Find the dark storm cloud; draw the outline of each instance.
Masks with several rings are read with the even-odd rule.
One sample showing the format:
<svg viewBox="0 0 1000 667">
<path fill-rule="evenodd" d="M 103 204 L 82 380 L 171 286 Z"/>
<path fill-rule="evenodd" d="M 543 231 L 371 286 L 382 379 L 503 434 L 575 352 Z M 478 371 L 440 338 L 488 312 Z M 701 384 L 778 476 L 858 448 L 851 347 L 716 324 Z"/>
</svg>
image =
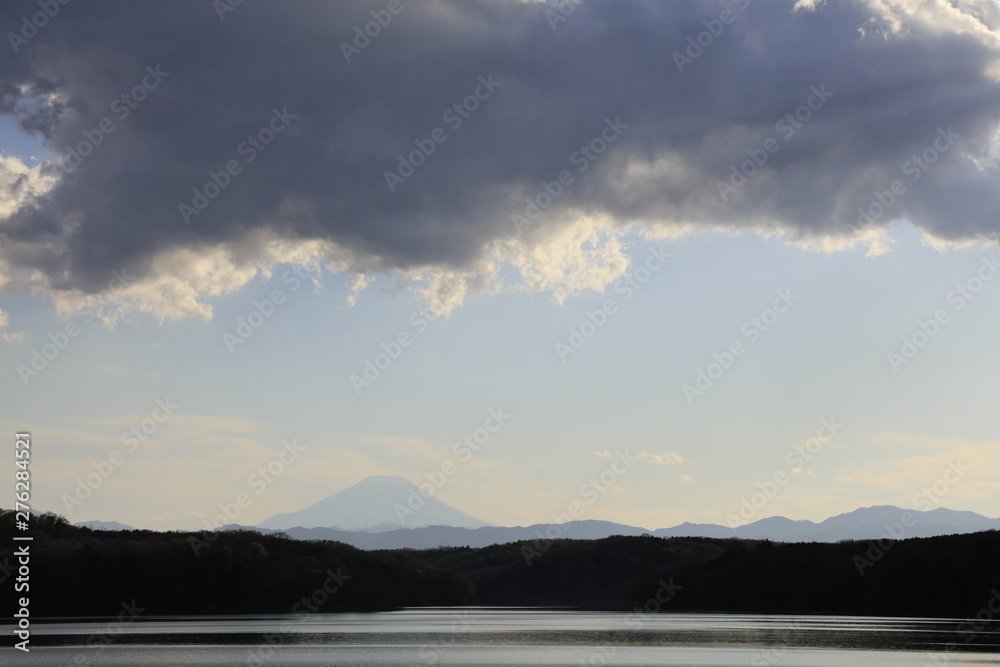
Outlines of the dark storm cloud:
<svg viewBox="0 0 1000 667">
<path fill-rule="evenodd" d="M 0 111 L 14 116 L 64 159 L 89 133 L 102 141 L 43 198 L 0 222 L 10 281 L 25 267 L 41 270 L 53 289 L 106 287 L 108 270 L 128 265 L 140 274 L 157 254 L 173 248 L 209 248 L 265 227 L 290 240 L 326 238 L 387 270 L 424 266 L 465 267 L 480 257 L 488 243 L 517 234 L 510 218 L 562 170 L 573 170 L 574 182 L 533 225 L 543 228 L 568 210 L 608 215 L 623 226 L 637 221 L 753 229 L 778 228 L 797 236 L 840 235 L 898 178 L 907 188 L 871 224 L 879 227 L 903 215 L 941 239 L 981 238 L 997 230 L 1000 183 L 988 150 L 1000 113 L 996 33 L 924 19 L 905 20 L 899 31 L 865 2 L 830 2 L 814 11 L 794 11 L 789 2 L 620 2 L 588 0 L 558 23 L 537 3 L 402 0 L 399 12 L 362 48 L 344 49 L 388 3 L 244 2 L 219 17 L 219 5 L 199 0 L 166 3 L 76 2 L 65 5 L 33 36 L 0 56 Z M 415 172 L 391 191 L 384 175 L 439 127 L 447 137 Z M 581 174 L 569 160 L 616 118 L 629 128 Z M 186 217 L 178 210 L 232 160 L 240 168 L 203 211 Z M 903 170 L 948 127 L 956 138 L 914 182 Z M 36 2 L 7 2 L 0 11 L 0 29 L 21 34 L 24 18 L 40 10 Z M 277 110 L 286 124 L 261 151 L 242 143 L 272 123 Z M 479 90 L 478 108 L 456 126 L 442 114 Z M 744 183 L 733 173 L 764 149 L 777 147 Z M 144 99 L 121 99 L 139 85 Z"/>
</svg>

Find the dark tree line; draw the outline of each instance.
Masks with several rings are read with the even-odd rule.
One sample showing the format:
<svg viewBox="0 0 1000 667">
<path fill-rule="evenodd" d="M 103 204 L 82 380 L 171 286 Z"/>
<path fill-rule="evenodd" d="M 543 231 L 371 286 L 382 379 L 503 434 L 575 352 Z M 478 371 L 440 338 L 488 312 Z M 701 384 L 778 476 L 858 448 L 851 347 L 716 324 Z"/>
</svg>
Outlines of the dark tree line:
<svg viewBox="0 0 1000 667">
<path fill-rule="evenodd" d="M 467 577 L 474 585 L 473 605 L 568 605 L 605 609 L 769 613 L 815 613 L 965 618 L 976 615 L 995 597 L 994 609 L 1000 602 L 1000 531 L 989 531 L 971 534 L 883 541 L 843 541 L 839 543 L 774 543 L 769 541 L 701 538 L 613 537 L 592 541 L 557 540 L 527 567 L 523 542 L 480 549 L 448 548 L 394 553 L 409 564 L 436 567 Z M 669 596 L 669 603 L 646 604 Z"/>
<path fill-rule="evenodd" d="M 409 606 L 501 605 L 560 605 L 597 609 L 839 614 L 954 617 L 976 615 L 1000 589 L 1000 531 L 897 541 L 788 544 L 736 539 L 631 537 L 617 536 L 599 540 L 553 540 L 543 544 L 520 542 L 475 549 L 464 547 L 423 550 L 364 551 L 335 541 L 295 541 L 284 536 L 238 531 L 211 534 L 141 531 L 107 532 L 72 526 L 64 518 L 52 514 L 32 518 L 30 599 L 33 616 L 112 616 L 132 600 L 152 614 L 289 613 L 302 598 L 311 599 L 319 612 L 388 610 Z M 0 509 L 0 585 L 12 587 L 17 568 L 9 536 L 15 532 L 12 513 Z M 338 574 L 336 593 L 311 597 Z"/>
<path fill-rule="evenodd" d="M 458 605 L 467 602 L 473 590 L 469 580 L 431 566 L 416 568 L 380 554 L 362 551 L 339 542 L 305 542 L 248 531 L 214 533 L 208 546 L 192 547 L 206 536 L 198 533 L 140 531 L 108 532 L 73 526 L 60 516 L 32 517 L 30 552 L 30 591 L 16 595 L 29 597 L 33 617 L 72 616 L 112 616 L 121 612 L 121 603 L 134 600 L 150 614 L 288 613 L 305 597 L 317 608 L 300 607 L 295 609 L 320 612 L 384 610 L 417 605 Z M 11 512 L 0 517 L 0 568 L 14 566 L 6 576 L 15 578 L 17 566 L 9 536 L 15 532 Z M 313 595 L 319 590 L 336 588 L 336 593 Z M 13 587 L 11 580 L 0 585 Z"/>
</svg>

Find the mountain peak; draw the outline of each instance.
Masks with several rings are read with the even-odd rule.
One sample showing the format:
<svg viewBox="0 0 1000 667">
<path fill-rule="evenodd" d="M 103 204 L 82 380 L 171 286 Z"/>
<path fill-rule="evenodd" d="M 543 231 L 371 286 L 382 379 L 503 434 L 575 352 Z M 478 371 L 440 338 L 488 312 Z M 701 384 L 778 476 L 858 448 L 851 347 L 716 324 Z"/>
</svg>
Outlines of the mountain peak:
<svg viewBox="0 0 1000 667">
<path fill-rule="evenodd" d="M 493 525 L 458 510 L 437 499 L 434 494 L 428 495 L 417 486 L 405 478 L 397 475 L 372 475 L 300 511 L 276 515 L 257 525 L 262 528 L 284 529 L 302 526 L 307 528 L 336 527 L 343 530 L 359 530 L 395 528 L 414 528 L 435 525 L 469 528 L 475 528 Z"/>
<path fill-rule="evenodd" d="M 414 485 L 407 479 L 399 475 L 369 475 L 347 489 L 360 487 L 383 488 L 408 488 Z"/>
</svg>

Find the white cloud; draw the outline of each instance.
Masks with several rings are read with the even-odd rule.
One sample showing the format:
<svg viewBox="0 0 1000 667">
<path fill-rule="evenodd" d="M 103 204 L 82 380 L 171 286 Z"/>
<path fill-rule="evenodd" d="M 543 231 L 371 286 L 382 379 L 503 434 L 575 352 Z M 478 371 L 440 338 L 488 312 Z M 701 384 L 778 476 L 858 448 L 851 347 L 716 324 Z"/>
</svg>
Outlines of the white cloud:
<svg viewBox="0 0 1000 667">
<path fill-rule="evenodd" d="M 0 219 L 7 217 L 26 204 L 50 191 L 59 179 L 51 172 L 45 173 L 46 163 L 40 163 L 32 167 L 27 166 L 22 160 L 15 156 L 0 156 Z"/>
<path fill-rule="evenodd" d="M 600 292 L 626 274 L 629 263 L 629 258 L 622 240 L 629 230 L 616 226 L 608 217 L 581 217 L 568 224 L 531 233 L 528 239 L 510 242 L 506 259 L 518 270 L 524 283 L 519 287 L 527 292 L 548 292 L 558 304 L 564 303 L 567 298 L 588 290 Z"/>
<path fill-rule="evenodd" d="M 935 438 L 897 433 L 881 433 L 872 439 L 876 442 L 895 443 L 891 456 L 849 466 L 842 470 L 836 481 L 854 488 L 861 488 L 876 492 L 902 506 L 912 506 L 912 498 L 944 477 L 953 464 L 968 468 L 957 483 L 949 484 L 947 493 L 941 497 L 941 504 L 953 504 L 955 500 L 964 498 L 981 500 L 999 495 L 996 480 L 1000 478 L 1000 441 L 974 443 L 955 438 Z M 947 474 L 954 479 L 954 473 Z"/>
<path fill-rule="evenodd" d="M 0 332 L 0 339 L 7 343 L 20 343 L 24 338 L 24 332 Z M 5 328 L 9 323 L 9 315 L 0 308 L 0 328 Z"/>
<path fill-rule="evenodd" d="M 630 455 L 644 463 L 652 465 L 680 465 L 684 464 L 693 465 L 694 462 L 686 459 L 678 453 L 673 451 L 662 454 L 658 454 L 643 450 L 635 452 L 630 452 Z M 594 452 L 595 455 L 611 460 L 615 460 L 616 454 L 608 450 Z"/>
<path fill-rule="evenodd" d="M 663 454 L 657 454 L 646 451 L 639 451 L 634 455 L 644 462 L 654 465 L 669 465 L 692 464 L 694 462 L 684 459 L 681 455 L 676 452 L 670 452 Z"/>
</svg>

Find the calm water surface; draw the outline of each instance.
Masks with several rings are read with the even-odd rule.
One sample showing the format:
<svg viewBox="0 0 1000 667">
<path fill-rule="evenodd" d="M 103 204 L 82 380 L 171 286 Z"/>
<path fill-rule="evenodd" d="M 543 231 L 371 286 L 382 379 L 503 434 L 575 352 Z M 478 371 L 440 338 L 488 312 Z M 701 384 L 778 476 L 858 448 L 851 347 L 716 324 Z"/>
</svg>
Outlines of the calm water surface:
<svg viewBox="0 0 1000 667">
<path fill-rule="evenodd" d="M 369 614 L 328 614 L 260 616 L 139 617 L 131 622 L 62 619 L 58 622 L 32 625 L 31 653 L 5 648 L 0 652 L 1 664 L 48 665 L 250 666 L 391 665 L 581 665 L 784 665 L 788 666 L 879 665 L 934 667 L 973 665 L 1000 665 L 1000 623 L 991 621 L 986 629 L 975 633 L 962 621 L 945 619 L 689 614 L 641 614 L 573 611 L 556 609 L 436 608 Z M 3 632 L 10 638 L 14 627 L 6 625 Z"/>
</svg>

